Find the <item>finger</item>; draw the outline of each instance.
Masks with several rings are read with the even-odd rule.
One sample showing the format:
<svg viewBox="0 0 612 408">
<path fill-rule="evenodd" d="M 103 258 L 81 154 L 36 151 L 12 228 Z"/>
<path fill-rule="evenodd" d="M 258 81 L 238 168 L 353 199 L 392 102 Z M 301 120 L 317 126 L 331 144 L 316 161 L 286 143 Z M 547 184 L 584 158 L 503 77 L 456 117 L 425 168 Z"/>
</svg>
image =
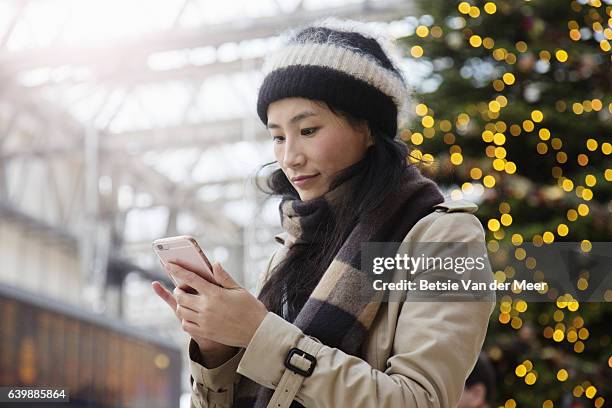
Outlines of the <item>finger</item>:
<svg viewBox="0 0 612 408">
<path fill-rule="evenodd" d="M 152 282 L 152 284 L 154 291 L 164 302 L 168 304 L 173 311 L 175 311 L 177 304 L 175 299 L 171 293 L 157 281 Z"/>
<path fill-rule="evenodd" d="M 168 262 L 165 266 L 164 264 L 164 269 L 168 272 L 170 272 L 171 268 L 170 264 L 173 264 L 178 266 L 189 272 L 195 273 L 196 274 L 200 276 L 204 275 L 208 276 L 212 276 L 212 270 L 205 264 L 203 269 L 191 269 L 191 267 L 182 263 L 178 260 L 176 260 L 172 262 Z"/>
<path fill-rule="evenodd" d="M 213 284 L 207 281 L 195 273 L 187 270 L 178 265 L 173 263 L 168 264 L 169 269 L 169 273 L 184 284 L 193 288 L 200 294 L 210 294 L 210 292 L 216 285 Z"/>
<path fill-rule="evenodd" d="M 182 307 L 190 309 L 197 312 L 199 309 L 199 305 L 201 301 L 201 295 L 197 295 L 191 294 L 180 288 L 176 287 L 173 291 L 174 297 L 178 305 L 182 306 Z"/>
<path fill-rule="evenodd" d="M 177 310 L 177 316 L 182 319 L 189 321 L 191 321 L 197 324 L 197 322 L 201 316 L 196 312 L 190 309 L 183 307 L 180 306 L 182 305 L 178 305 Z"/>
<path fill-rule="evenodd" d="M 198 329 L 199 329 L 199 324 L 198 326 L 195 322 L 183 319 L 181 321 L 182 329 L 187 332 L 193 332 Z"/>
<path fill-rule="evenodd" d="M 222 267 L 220 263 L 216 262 L 213 265 L 213 275 L 216 282 L 220 284 L 223 288 L 230 289 L 241 288 L 241 287 L 226 270 Z"/>
</svg>

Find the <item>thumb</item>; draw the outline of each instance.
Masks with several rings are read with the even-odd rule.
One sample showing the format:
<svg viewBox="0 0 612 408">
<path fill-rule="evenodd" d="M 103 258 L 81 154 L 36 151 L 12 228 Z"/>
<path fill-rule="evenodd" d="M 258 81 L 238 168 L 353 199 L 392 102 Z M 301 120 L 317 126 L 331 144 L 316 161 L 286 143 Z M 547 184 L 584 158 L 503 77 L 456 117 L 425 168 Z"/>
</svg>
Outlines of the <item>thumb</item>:
<svg viewBox="0 0 612 408">
<path fill-rule="evenodd" d="M 229 289 L 239 288 L 241 287 L 232 277 L 221 265 L 220 263 L 216 262 L 212 265 L 213 267 L 213 274 L 216 282 L 224 288 Z"/>
</svg>

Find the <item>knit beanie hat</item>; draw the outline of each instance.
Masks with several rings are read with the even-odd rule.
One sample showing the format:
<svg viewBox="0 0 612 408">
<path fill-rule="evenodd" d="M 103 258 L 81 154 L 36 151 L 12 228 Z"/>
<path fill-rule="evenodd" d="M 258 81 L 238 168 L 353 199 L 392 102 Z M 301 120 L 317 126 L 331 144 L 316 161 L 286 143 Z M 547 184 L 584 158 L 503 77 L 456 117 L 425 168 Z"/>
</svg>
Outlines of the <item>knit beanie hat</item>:
<svg viewBox="0 0 612 408">
<path fill-rule="evenodd" d="M 362 23 L 351 21 L 341 21 L 334 18 L 328 18 L 303 28 L 288 32 L 285 46 L 265 59 L 262 70 L 264 79 L 258 93 L 257 112 L 263 123 L 267 125 L 267 112 L 269 104 L 275 101 L 290 97 L 299 97 L 322 101 L 357 118 L 367 120 L 371 128 L 378 129 L 391 138 L 395 138 L 399 127 L 403 126 L 408 117 L 407 110 L 409 95 L 406 83 L 392 59 L 394 55 L 391 45 L 384 42 L 384 38 L 377 39 L 378 35 Z"/>
</svg>

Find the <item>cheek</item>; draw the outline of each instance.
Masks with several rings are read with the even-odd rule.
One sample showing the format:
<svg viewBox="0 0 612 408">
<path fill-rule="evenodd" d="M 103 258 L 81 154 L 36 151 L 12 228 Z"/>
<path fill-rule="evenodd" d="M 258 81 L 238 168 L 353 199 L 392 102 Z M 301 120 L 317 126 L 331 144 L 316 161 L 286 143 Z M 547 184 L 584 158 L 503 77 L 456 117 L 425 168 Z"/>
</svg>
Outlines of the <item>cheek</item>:
<svg viewBox="0 0 612 408">
<path fill-rule="evenodd" d="M 363 156 L 364 152 L 355 139 L 354 135 L 348 135 L 341 133 L 335 133 L 319 139 L 316 144 L 316 152 L 310 157 L 316 157 L 316 161 L 320 169 L 328 173 L 334 173 L 350 166 L 360 160 Z"/>
</svg>

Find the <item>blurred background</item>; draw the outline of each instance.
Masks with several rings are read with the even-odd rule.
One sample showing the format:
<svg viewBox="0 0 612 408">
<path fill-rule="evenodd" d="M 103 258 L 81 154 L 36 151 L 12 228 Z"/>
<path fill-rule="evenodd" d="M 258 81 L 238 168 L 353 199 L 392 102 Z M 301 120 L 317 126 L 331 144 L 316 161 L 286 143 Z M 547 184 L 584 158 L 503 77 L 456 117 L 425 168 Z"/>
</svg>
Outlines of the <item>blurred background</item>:
<svg viewBox="0 0 612 408">
<path fill-rule="evenodd" d="M 171 311 L 151 292 L 150 281 L 159 280 L 172 287 L 151 250 L 151 241 L 163 236 L 193 234 L 210 258 L 219 262 L 250 291 L 276 246 L 273 236 L 280 231 L 277 199 L 267 197 L 255 188 L 259 167 L 272 160 L 272 142 L 254 112 L 262 58 L 279 46 L 279 32 L 327 16 L 364 21 L 394 40 L 402 59 L 399 64 L 414 92 L 413 122 L 399 134 L 412 150 L 408 158 L 439 183 L 447 197 L 475 201 L 486 232 L 489 251 L 496 252 L 504 242 L 518 248 L 527 242 L 542 246 L 561 241 L 578 242 L 587 254 L 592 242 L 607 242 L 612 236 L 611 169 L 612 113 L 612 1 L 506 0 L 492 1 L 306 0 L 206 1 L 0 0 L 0 343 L 0 385 L 50 385 L 70 387 L 72 406 L 99 407 L 182 406 L 188 406 L 189 386 L 185 336 Z M 560 296 L 549 303 L 533 304 L 510 299 L 502 300 L 493 314 L 484 351 L 494 366 L 496 390 L 491 397 L 491 407 L 605 407 L 609 400 L 612 363 L 610 295 L 605 302 L 582 303 Z M 495 274 L 499 281 L 513 276 L 503 266 Z M 588 285 L 588 275 L 579 275 L 576 285 Z"/>
</svg>

